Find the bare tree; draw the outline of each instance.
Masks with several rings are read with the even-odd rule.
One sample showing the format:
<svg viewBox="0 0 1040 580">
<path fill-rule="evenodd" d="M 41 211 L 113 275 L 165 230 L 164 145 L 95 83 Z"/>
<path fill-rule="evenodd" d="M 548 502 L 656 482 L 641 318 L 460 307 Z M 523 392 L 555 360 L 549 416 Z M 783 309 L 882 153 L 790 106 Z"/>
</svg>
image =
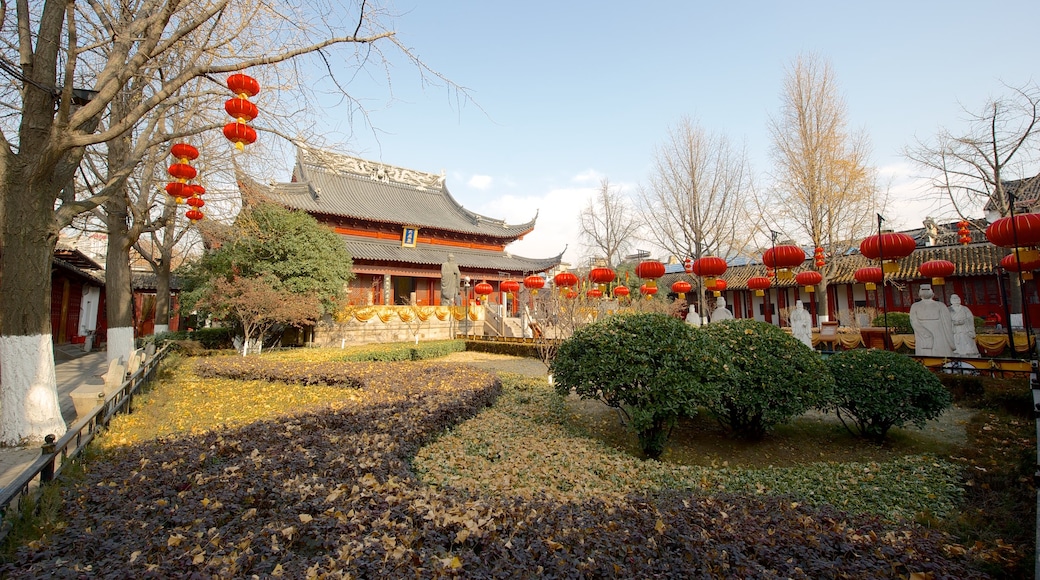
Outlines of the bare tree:
<svg viewBox="0 0 1040 580">
<path fill-rule="evenodd" d="M 144 0 L 134 3 L 73 3 L 55 0 L 16 3 L 12 22 L 7 3 L 0 5 L 0 71 L 15 81 L 0 86 L 0 108 L 8 109 L 0 118 L 0 296 L 0 444 L 14 444 L 42 440 L 45 435 L 64 433 L 55 384 L 50 317 L 50 264 L 59 232 L 77 216 L 125 194 L 125 183 L 141 159 L 142 151 L 155 143 L 116 144 L 127 149 L 108 163 L 104 185 L 88 194 L 69 186 L 88 148 L 112 142 L 138 127 L 155 109 L 175 103 L 183 88 L 200 78 L 220 85 L 215 76 L 319 53 L 334 83 L 338 70 L 348 75 L 370 63 L 390 67 L 380 46 L 391 45 L 423 74 L 441 79 L 397 41 L 394 32 L 382 26 L 381 13 L 367 1 L 331 12 L 311 3 L 247 0 L 218 0 L 202 3 L 167 0 Z M 198 58 L 166 59 L 170 53 L 193 54 Z M 336 82 L 335 87 L 353 104 L 355 100 Z M 257 42 L 256 31 L 263 31 L 264 41 Z M 140 93 L 129 89 L 140 80 Z M 108 214 L 118 220 L 118 207 Z"/>
<path fill-rule="evenodd" d="M 759 214 L 765 218 L 767 227 L 781 231 L 792 237 L 822 248 L 831 259 L 818 269 L 821 275 L 819 312 L 822 320 L 828 319 L 827 284 L 835 273 L 835 257 L 843 256 L 863 238 L 871 233 L 877 213 L 883 211 L 888 196 L 877 185 L 876 171 L 868 165 L 870 150 L 865 133 L 849 133 L 847 126 L 847 108 L 829 64 L 814 55 L 799 57 L 787 72 L 781 94 L 782 103 L 779 115 L 770 121 L 769 128 L 773 142 L 772 151 L 774 163 L 773 183 L 764 200 L 759 199 Z"/>
<path fill-rule="evenodd" d="M 579 218 L 581 238 L 589 249 L 600 254 L 605 258 L 608 267 L 613 267 L 619 263 L 623 255 L 632 244 L 639 229 L 639 224 L 634 215 L 627 199 L 619 188 L 612 188 L 608 179 L 604 178 L 600 184 L 600 189 L 581 212 Z"/>
<path fill-rule="evenodd" d="M 680 259 L 687 257 L 695 259 L 711 255 L 727 258 L 743 253 L 753 233 L 748 225 L 745 201 L 753 192 L 753 181 L 746 150 L 732 146 L 726 136 L 710 134 L 685 117 L 669 134 L 669 140 L 655 151 L 655 163 L 646 185 L 639 190 L 639 212 L 650 240 Z M 703 289 L 697 279 L 700 310 L 704 312 Z"/>
</svg>

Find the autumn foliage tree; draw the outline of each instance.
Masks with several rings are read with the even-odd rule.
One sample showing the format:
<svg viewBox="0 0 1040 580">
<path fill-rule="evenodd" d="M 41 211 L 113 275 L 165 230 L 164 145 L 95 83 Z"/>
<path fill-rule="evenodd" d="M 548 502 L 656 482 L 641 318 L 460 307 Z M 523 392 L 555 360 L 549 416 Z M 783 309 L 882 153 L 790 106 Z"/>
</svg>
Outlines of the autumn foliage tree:
<svg viewBox="0 0 1040 580">
<path fill-rule="evenodd" d="M 254 338 L 258 341 L 257 352 L 262 348 L 263 338 L 270 329 L 277 324 L 301 326 L 315 323 L 323 310 L 316 293 L 297 294 L 278 289 L 278 281 L 270 276 L 249 277 L 233 276 L 229 279 L 217 279 L 196 305 L 221 320 L 237 322 L 243 330 L 242 356 L 248 355 L 251 342 Z"/>
</svg>

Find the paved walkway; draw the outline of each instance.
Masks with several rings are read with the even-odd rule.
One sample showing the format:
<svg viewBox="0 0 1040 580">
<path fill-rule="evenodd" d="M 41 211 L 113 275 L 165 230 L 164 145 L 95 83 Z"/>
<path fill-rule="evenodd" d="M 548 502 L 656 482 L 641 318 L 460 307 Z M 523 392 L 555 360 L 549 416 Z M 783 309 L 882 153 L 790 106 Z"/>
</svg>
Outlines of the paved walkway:
<svg viewBox="0 0 1040 580">
<path fill-rule="evenodd" d="M 75 423 L 77 417 L 71 393 L 74 389 L 84 384 L 103 385 L 102 376 L 107 368 L 107 354 L 103 350 L 84 353 L 79 345 L 74 347 L 55 347 L 55 366 L 57 387 L 62 415 L 68 425 Z M 32 464 L 41 455 L 41 448 L 37 446 L 0 449 L 0 487 L 6 486 L 18 475 Z"/>
</svg>

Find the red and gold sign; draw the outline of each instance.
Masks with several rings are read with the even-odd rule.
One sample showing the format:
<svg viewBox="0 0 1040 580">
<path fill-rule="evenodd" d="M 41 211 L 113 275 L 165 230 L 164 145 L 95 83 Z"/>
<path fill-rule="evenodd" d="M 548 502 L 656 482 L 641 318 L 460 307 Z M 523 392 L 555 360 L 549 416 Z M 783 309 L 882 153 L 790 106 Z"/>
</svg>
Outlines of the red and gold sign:
<svg viewBox="0 0 1040 580">
<path fill-rule="evenodd" d="M 865 289 L 869 291 L 876 289 L 876 285 L 882 283 L 884 274 L 882 268 L 878 267 L 866 267 L 857 269 L 854 275 L 857 281 L 865 285 Z"/>
<path fill-rule="evenodd" d="M 860 245 L 860 253 L 869 259 L 882 261 L 882 268 L 885 273 L 893 273 L 898 271 L 897 261 L 911 255 L 916 248 L 916 242 L 912 237 L 904 233 L 894 232 L 883 232 L 879 235 L 873 235 L 863 240 Z"/>
<path fill-rule="evenodd" d="M 933 260 L 922 263 L 919 267 L 919 272 L 924 276 L 931 277 L 933 286 L 945 285 L 945 277 L 951 276 L 955 270 L 955 266 L 952 262 L 945 260 Z"/>
<path fill-rule="evenodd" d="M 673 283 L 671 287 L 672 291 L 678 294 L 678 299 L 685 299 L 685 294 L 692 289 L 692 285 L 686 281 L 680 280 Z"/>
<path fill-rule="evenodd" d="M 764 296 L 764 291 L 771 286 L 771 281 L 769 277 L 761 276 L 749 278 L 747 284 L 749 289 L 754 290 L 756 296 Z"/>
<path fill-rule="evenodd" d="M 799 272 L 796 277 L 796 283 L 804 287 L 807 292 L 811 293 L 815 292 L 815 286 L 821 282 L 822 282 L 822 275 L 818 272 L 811 270 L 806 270 L 808 271 Z"/>
</svg>

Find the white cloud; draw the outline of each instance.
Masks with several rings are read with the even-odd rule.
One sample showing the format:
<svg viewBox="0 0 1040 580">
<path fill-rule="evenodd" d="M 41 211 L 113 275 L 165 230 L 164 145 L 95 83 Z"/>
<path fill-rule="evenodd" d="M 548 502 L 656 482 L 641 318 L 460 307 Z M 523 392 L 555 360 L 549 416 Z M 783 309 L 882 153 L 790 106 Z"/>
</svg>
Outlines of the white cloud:
<svg viewBox="0 0 1040 580">
<path fill-rule="evenodd" d="M 508 246 L 507 251 L 514 254 L 534 258 L 552 257 L 567 248 L 563 261 L 575 263 L 581 254 L 578 217 L 591 195 L 595 193 L 595 188 L 554 188 L 541 195 L 518 196 L 506 195 L 484 202 L 477 211 L 487 216 L 505 220 L 511 224 L 525 223 L 533 218 L 538 210 L 538 217 L 533 231 L 520 240 Z"/>
<path fill-rule="evenodd" d="M 588 169 L 579 173 L 570 180 L 575 183 L 594 183 L 598 184 L 602 179 L 603 175 L 593 169 Z"/>
<path fill-rule="evenodd" d="M 492 176 L 482 175 L 477 175 L 475 174 L 469 178 L 466 185 L 482 191 L 486 191 L 491 187 L 493 180 Z"/>
<path fill-rule="evenodd" d="M 897 230 L 921 227 L 923 220 L 928 216 L 940 221 L 957 219 L 956 215 L 948 201 L 942 200 L 934 190 L 928 178 L 916 175 L 920 170 L 914 166 L 906 163 L 899 163 L 880 167 L 878 171 L 883 183 L 887 183 L 890 194 L 889 206 L 885 212 L 886 227 Z"/>
</svg>

